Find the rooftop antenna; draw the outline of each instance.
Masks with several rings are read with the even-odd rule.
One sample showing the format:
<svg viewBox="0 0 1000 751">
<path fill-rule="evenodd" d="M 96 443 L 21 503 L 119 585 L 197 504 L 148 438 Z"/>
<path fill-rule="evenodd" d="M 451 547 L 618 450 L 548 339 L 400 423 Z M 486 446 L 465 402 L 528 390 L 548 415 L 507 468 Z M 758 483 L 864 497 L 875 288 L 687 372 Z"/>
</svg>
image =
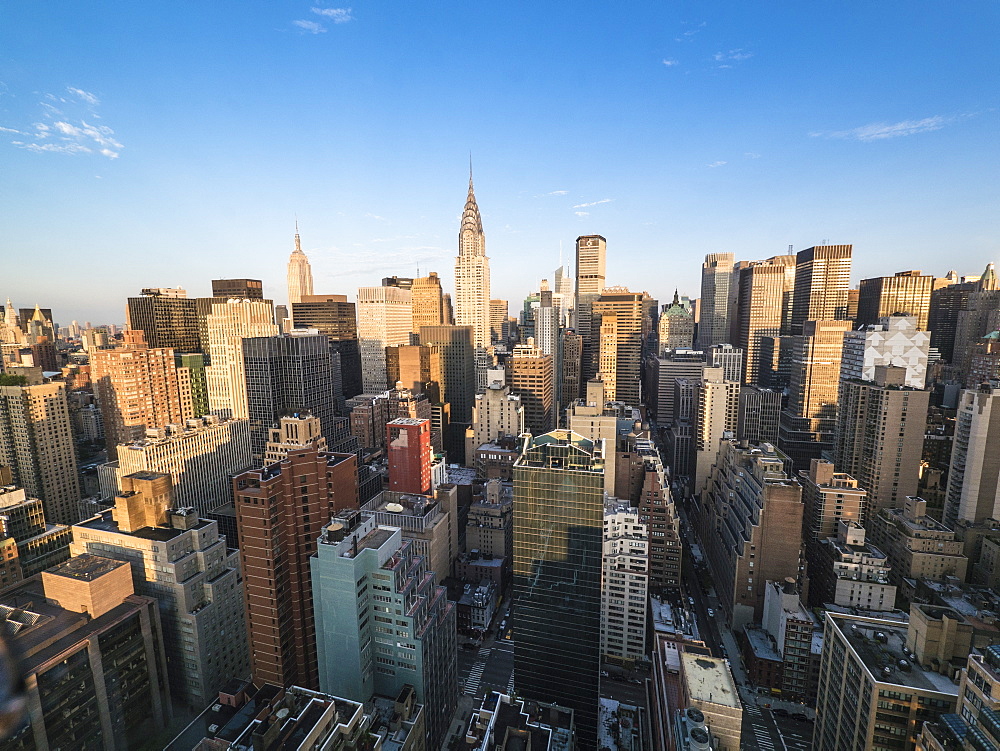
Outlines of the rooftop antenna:
<svg viewBox="0 0 1000 751">
<path fill-rule="evenodd" d="M 793 246 L 794 245 L 790 244 L 788 246 L 788 253 L 790 256 L 793 252 Z"/>
</svg>

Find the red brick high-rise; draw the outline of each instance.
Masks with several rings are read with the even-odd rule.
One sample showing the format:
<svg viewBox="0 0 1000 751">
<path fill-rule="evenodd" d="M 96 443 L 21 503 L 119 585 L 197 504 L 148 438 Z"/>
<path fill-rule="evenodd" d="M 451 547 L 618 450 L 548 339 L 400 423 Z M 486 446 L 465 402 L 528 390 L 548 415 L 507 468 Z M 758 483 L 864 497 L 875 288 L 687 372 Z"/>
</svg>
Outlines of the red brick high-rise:
<svg viewBox="0 0 1000 751">
<path fill-rule="evenodd" d="M 267 682 L 283 686 L 296 685 L 312 689 L 319 689 L 310 565 L 322 528 L 341 510 L 359 507 L 356 455 L 323 451 L 311 442 L 301 448 L 290 449 L 283 459 L 264 468 L 248 470 L 233 479 L 241 561 L 246 597 L 248 638 L 250 643 L 252 677 L 258 685 Z"/>
<path fill-rule="evenodd" d="M 396 492 L 422 494 L 430 494 L 432 490 L 431 483 L 431 421 L 427 419 L 413 418 L 398 418 L 386 423 L 389 472 L 389 490 Z"/>
</svg>

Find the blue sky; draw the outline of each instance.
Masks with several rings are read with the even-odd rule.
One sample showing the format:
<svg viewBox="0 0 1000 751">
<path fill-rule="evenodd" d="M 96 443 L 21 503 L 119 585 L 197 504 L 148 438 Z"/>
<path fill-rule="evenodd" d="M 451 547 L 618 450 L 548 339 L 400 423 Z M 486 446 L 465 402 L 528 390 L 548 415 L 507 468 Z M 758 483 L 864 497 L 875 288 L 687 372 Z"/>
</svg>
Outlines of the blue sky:
<svg viewBox="0 0 1000 751">
<path fill-rule="evenodd" d="M 284 272 L 296 214 L 319 292 L 348 294 L 387 275 L 438 271 L 450 289 L 471 150 L 496 295 L 518 302 L 558 265 L 561 243 L 568 260 L 578 234 L 600 233 L 608 238 L 608 281 L 668 299 L 675 286 L 695 297 L 702 255 L 731 249 L 739 259 L 759 258 L 819 243 L 854 243 L 854 280 L 910 268 L 976 274 L 998 254 L 1000 163 L 998 111 L 1000 4 L 993 2 L 519 2 L 487 3 L 354 0 L 349 4 L 293 2 L 70 3 L 9 0 L 0 15 L 0 296 L 53 308 L 58 320 L 122 321 L 125 297 L 145 286 L 183 286 L 193 295 L 207 295 L 211 277 L 264 278 L 267 293 L 284 302 Z"/>
</svg>

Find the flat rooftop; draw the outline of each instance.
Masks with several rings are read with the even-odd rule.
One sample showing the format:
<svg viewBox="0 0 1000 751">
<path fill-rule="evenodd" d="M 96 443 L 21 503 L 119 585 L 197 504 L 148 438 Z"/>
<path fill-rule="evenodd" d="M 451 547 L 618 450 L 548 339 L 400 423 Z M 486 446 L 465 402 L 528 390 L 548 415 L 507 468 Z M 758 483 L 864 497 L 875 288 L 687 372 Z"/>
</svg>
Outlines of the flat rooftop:
<svg viewBox="0 0 1000 751">
<path fill-rule="evenodd" d="M 718 658 L 682 652 L 680 656 L 684 678 L 690 695 L 693 700 L 712 703 L 738 709 L 743 708 L 733 677 L 725 660 Z"/>
<path fill-rule="evenodd" d="M 129 566 L 128 562 L 86 554 L 82 554 L 47 570 L 46 573 L 73 579 L 85 581 L 93 581 L 122 566 Z"/>
<path fill-rule="evenodd" d="M 959 687 L 947 677 L 936 672 L 924 670 L 919 664 L 913 664 L 906 649 L 907 627 L 892 622 L 858 619 L 831 614 L 831 618 L 866 668 L 878 682 L 957 696 Z M 905 661 L 909 669 L 901 668 L 901 661 Z M 857 630 L 852 629 L 851 625 L 857 625 Z M 889 668 L 888 674 L 884 668 Z"/>
<path fill-rule="evenodd" d="M 132 532 L 124 532 L 119 529 L 119 525 L 113 519 L 110 509 L 73 526 L 119 534 L 126 536 L 158 542 L 166 542 L 192 530 L 183 530 L 164 525 L 153 527 L 145 527 Z M 210 520 L 201 519 L 190 529 L 200 530 L 212 523 Z"/>
</svg>

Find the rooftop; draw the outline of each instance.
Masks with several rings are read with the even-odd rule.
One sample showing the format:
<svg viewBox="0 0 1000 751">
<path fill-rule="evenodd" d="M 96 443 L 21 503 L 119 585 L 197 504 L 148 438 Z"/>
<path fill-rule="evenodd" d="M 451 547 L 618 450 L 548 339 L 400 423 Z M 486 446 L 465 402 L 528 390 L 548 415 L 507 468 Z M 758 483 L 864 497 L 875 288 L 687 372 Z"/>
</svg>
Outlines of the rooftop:
<svg viewBox="0 0 1000 751">
<path fill-rule="evenodd" d="M 874 680 L 882 683 L 899 685 L 914 689 L 957 696 L 958 686 L 946 676 L 923 668 L 912 659 L 906 648 L 908 626 L 889 621 L 839 615 L 828 611 L 827 617 L 830 622 L 834 623 Z"/>
<path fill-rule="evenodd" d="M 189 530 L 178 529 L 167 525 L 159 525 L 155 527 L 144 527 L 130 533 L 121 531 L 117 522 L 114 521 L 111 510 L 106 510 L 86 520 L 80 522 L 74 526 L 84 528 L 125 535 L 131 537 L 159 542 L 167 542 L 192 530 L 199 530 L 203 529 L 213 522 L 202 518 Z"/>
<path fill-rule="evenodd" d="M 738 709 L 743 708 L 732 674 L 725 660 L 708 656 L 682 652 L 680 656 L 685 681 L 688 693 L 692 700 L 707 702 Z"/>
<path fill-rule="evenodd" d="M 89 554 L 83 554 L 47 570 L 47 574 L 85 581 L 93 581 L 122 566 L 131 565 L 126 562 Z"/>
</svg>

